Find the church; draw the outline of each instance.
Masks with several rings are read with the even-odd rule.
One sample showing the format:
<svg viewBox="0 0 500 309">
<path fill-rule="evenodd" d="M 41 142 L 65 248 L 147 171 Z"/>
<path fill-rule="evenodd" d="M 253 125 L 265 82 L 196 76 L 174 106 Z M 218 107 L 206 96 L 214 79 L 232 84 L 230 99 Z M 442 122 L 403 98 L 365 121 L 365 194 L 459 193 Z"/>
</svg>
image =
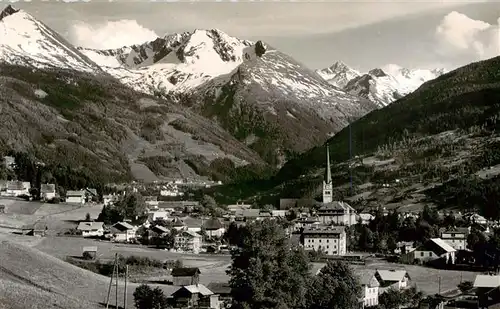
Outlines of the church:
<svg viewBox="0 0 500 309">
<path fill-rule="evenodd" d="M 332 181 L 329 148 L 328 143 L 326 146 L 326 156 L 327 164 L 323 183 L 322 202 L 316 214 L 323 225 L 340 225 L 349 226 L 357 223 L 357 217 L 355 209 L 347 203 L 340 201 L 333 201 L 333 185 Z"/>
</svg>

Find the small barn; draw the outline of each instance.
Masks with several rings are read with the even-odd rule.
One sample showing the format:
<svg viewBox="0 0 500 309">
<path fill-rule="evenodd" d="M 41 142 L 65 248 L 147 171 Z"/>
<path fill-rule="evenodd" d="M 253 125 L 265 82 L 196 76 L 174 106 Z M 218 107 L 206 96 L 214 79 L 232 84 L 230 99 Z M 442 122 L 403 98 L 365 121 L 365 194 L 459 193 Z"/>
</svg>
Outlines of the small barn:
<svg viewBox="0 0 500 309">
<path fill-rule="evenodd" d="M 82 257 L 85 259 L 91 260 L 95 260 L 97 256 L 97 246 L 86 246 L 88 247 L 83 247 L 82 252 Z"/>
<path fill-rule="evenodd" d="M 219 297 L 202 284 L 198 284 L 192 285 L 183 286 L 173 293 L 171 297 L 172 305 L 176 308 L 220 308 Z"/>
<path fill-rule="evenodd" d="M 173 285 L 180 286 L 195 285 L 199 284 L 199 277 L 201 273 L 199 269 L 200 268 L 189 268 L 184 267 L 180 268 L 176 268 L 172 270 L 171 274 L 173 278 Z"/>
</svg>

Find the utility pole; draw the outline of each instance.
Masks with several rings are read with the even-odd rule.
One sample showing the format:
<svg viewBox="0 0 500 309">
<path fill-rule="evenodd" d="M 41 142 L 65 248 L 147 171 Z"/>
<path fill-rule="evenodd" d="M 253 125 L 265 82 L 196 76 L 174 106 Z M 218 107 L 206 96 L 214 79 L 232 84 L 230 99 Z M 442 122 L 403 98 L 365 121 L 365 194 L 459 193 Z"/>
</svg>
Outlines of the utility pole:
<svg viewBox="0 0 500 309">
<path fill-rule="evenodd" d="M 110 308 L 109 307 L 109 304 L 111 292 L 113 280 L 115 272 L 115 271 L 117 264 L 117 253 L 115 253 L 115 257 L 113 267 L 113 272 L 111 277 L 110 280 L 106 302 L 106 309 Z"/>
<path fill-rule="evenodd" d="M 118 309 L 118 283 L 119 275 L 118 260 L 116 263 L 116 278 L 115 285 L 116 289 L 115 300 L 115 309 Z"/>
<path fill-rule="evenodd" d="M 125 273 L 124 284 L 124 307 L 122 308 L 126 309 L 127 303 L 127 287 L 128 271 L 128 265 L 126 265 Z"/>
<path fill-rule="evenodd" d="M 441 292 L 441 277 L 442 276 L 438 275 L 438 293 L 440 296 Z"/>
</svg>

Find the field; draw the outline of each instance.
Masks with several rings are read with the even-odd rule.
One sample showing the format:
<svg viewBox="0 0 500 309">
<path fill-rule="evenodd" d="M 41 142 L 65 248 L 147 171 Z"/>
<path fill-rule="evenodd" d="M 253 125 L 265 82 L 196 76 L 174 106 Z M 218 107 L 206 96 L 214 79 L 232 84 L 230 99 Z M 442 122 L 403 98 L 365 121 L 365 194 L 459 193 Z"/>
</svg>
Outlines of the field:
<svg viewBox="0 0 500 309">
<path fill-rule="evenodd" d="M 0 250 L 0 258 L 2 262 L 0 268 L 0 303 L 6 304 L 11 308 L 80 308 L 84 309 L 97 308 L 105 299 L 109 282 L 109 278 L 95 274 L 64 262 L 59 259 L 32 248 L 15 243 L 16 239 L 4 234 L 0 234 L 0 239 L 2 250 Z M 128 307 L 133 308 L 133 292 L 138 284 L 129 284 L 128 295 Z M 171 286 L 160 286 L 167 295 L 173 292 L 175 288 Z M 119 289 L 123 291 L 123 282 L 119 282 Z"/>
<path fill-rule="evenodd" d="M 4 230 L 13 230 L 21 228 L 26 225 L 34 224 L 36 222 L 40 222 L 48 226 L 49 232 L 56 233 L 62 230 L 76 227 L 77 223 L 74 221 L 83 220 L 88 212 L 94 220 L 102 210 L 102 205 L 96 204 L 85 205 L 53 204 L 34 202 L 29 202 L 16 199 L 0 198 L 0 205 L 6 205 L 5 213 L 0 214 L 0 228 Z"/>
</svg>

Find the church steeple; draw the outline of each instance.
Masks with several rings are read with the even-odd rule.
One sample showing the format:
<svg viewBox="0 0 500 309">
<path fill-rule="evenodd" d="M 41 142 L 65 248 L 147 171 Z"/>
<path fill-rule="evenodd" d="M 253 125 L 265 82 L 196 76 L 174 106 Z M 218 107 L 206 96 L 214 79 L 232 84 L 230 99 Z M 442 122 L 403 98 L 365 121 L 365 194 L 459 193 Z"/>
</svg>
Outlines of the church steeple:
<svg viewBox="0 0 500 309">
<path fill-rule="evenodd" d="M 327 161 L 325 174 L 325 178 L 323 182 L 323 203 L 330 203 L 332 202 L 333 192 L 332 193 L 333 187 L 331 173 L 330 159 L 329 150 L 329 146 L 330 145 L 326 144 L 326 159 Z"/>
<path fill-rule="evenodd" d="M 327 165 L 326 166 L 324 182 L 328 184 L 332 182 L 331 172 L 330 159 L 329 150 L 329 146 L 327 142 L 326 147 L 326 161 Z"/>
</svg>

